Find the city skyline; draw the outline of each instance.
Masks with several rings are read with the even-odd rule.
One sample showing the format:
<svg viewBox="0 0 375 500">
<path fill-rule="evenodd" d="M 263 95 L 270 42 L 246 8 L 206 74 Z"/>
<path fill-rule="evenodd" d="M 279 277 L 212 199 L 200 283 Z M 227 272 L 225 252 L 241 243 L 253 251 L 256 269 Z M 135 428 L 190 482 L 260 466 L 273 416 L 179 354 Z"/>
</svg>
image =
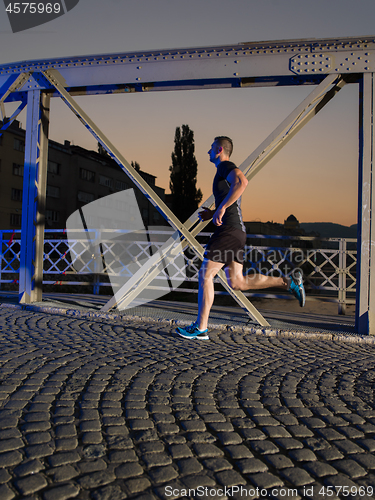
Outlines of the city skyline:
<svg viewBox="0 0 375 500">
<path fill-rule="evenodd" d="M 234 0 L 229 11 L 222 0 L 202 5 L 194 0 L 186 10 L 182 1 L 170 2 L 166 0 L 138 2 L 136 6 L 124 0 L 114 0 L 106 2 L 81 0 L 71 12 L 43 26 L 12 34 L 6 17 L 0 19 L 0 36 L 4 49 L 0 57 L 0 63 L 85 54 L 118 53 L 122 51 L 232 44 L 245 41 L 371 35 L 375 4 L 371 1 L 318 1 Z M 118 148 L 128 161 L 137 161 L 143 170 L 157 176 L 159 185 L 168 191 L 169 173 L 175 128 L 186 123 L 194 131 L 198 164 L 198 185 L 203 191 L 203 200 L 209 197 L 215 167 L 209 163 L 207 152 L 215 135 L 230 135 L 234 141 L 233 161 L 239 165 L 309 93 L 313 87 L 301 87 L 229 89 L 86 97 L 76 98 L 79 103 Z M 358 106 L 358 85 L 347 85 L 251 182 L 243 198 L 244 219 L 281 222 L 292 213 L 302 222 L 330 221 L 349 226 L 357 222 Z M 96 142 L 61 101 L 52 99 L 50 137 L 59 142 L 66 140 L 86 148 L 96 150 Z M 25 125 L 25 113 L 19 119 Z"/>
</svg>

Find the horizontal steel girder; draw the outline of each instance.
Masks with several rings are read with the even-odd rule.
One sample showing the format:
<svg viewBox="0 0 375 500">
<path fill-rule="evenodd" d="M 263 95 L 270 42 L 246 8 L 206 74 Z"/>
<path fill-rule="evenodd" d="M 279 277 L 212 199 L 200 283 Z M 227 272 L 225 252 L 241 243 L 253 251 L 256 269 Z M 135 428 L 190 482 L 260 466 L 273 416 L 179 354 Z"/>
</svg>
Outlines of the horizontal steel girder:
<svg viewBox="0 0 375 500">
<path fill-rule="evenodd" d="M 55 90 L 51 85 L 38 75 L 47 70 L 58 70 L 64 80 L 64 86 L 71 95 L 75 95 L 162 90 L 240 86 L 252 86 L 317 84 L 328 74 L 362 73 L 375 71 L 375 37 L 356 38 L 355 37 L 323 40 L 300 40 L 246 43 L 228 46 L 149 51 L 43 60 L 5 64 L 0 66 L 0 89 L 11 76 L 27 72 L 34 72 L 34 78 L 29 81 L 18 91 L 6 96 L 6 100 L 20 100 L 19 93 L 36 87 L 40 90 Z M 53 91 L 53 96 L 59 95 Z"/>
</svg>

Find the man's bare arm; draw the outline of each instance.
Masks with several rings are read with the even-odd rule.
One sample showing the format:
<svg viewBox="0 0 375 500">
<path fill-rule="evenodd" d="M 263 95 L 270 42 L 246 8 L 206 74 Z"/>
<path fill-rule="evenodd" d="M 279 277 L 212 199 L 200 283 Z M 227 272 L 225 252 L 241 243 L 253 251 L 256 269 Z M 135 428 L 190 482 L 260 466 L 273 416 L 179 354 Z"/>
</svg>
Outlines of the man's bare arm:
<svg viewBox="0 0 375 500">
<path fill-rule="evenodd" d="M 213 216 L 213 220 L 214 224 L 218 226 L 222 225 L 222 219 L 227 208 L 237 201 L 243 193 L 248 183 L 248 181 L 240 169 L 236 168 L 229 173 L 226 180 L 230 183 L 230 189 L 227 195 L 215 212 Z"/>
</svg>

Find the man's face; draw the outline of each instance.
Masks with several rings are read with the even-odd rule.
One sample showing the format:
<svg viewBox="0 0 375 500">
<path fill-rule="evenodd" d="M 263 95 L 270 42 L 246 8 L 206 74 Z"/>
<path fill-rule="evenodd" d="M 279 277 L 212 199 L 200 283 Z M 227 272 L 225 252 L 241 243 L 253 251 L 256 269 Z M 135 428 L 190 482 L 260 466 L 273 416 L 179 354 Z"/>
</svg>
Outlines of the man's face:
<svg viewBox="0 0 375 500">
<path fill-rule="evenodd" d="M 216 158 L 217 159 L 219 152 L 219 147 L 217 143 L 215 142 L 213 142 L 209 151 L 208 152 L 209 158 L 211 162 L 215 163 Z"/>
</svg>

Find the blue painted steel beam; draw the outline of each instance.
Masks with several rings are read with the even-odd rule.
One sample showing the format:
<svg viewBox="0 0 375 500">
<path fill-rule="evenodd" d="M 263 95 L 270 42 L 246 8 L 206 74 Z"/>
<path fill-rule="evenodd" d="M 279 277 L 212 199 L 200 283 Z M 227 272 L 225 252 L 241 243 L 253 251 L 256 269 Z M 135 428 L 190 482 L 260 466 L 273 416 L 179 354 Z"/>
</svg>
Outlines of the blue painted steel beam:
<svg viewBox="0 0 375 500">
<path fill-rule="evenodd" d="M 49 98 L 37 90 L 28 91 L 24 171 L 22 211 L 22 226 L 19 284 L 19 303 L 26 303 L 34 302 L 42 299 L 43 248 L 44 242 L 44 217 L 43 213 L 45 200 L 47 168 L 47 147 L 49 108 Z"/>
</svg>

